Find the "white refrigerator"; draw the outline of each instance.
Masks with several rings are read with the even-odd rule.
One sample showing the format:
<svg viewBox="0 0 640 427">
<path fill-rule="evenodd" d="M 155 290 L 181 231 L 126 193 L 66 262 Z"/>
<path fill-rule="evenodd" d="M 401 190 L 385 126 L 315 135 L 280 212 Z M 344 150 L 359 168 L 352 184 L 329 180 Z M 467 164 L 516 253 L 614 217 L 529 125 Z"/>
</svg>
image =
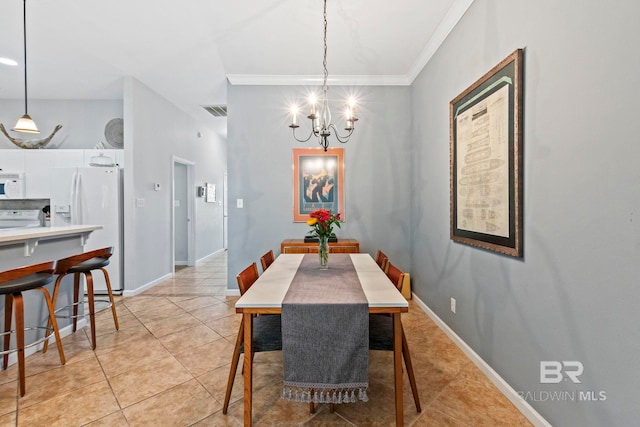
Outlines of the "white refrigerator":
<svg viewBox="0 0 640 427">
<path fill-rule="evenodd" d="M 85 252 L 96 249 L 113 246 L 115 251 L 110 259 L 110 263 L 106 268 L 109 274 L 111 285 L 114 292 L 124 290 L 123 273 L 123 190 L 122 169 L 115 167 L 89 167 L 87 168 L 71 168 L 51 169 L 50 186 L 51 220 L 53 226 L 86 224 L 91 225 L 103 225 L 102 229 L 92 232 L 86 242 L 84 248 Z M 92 273 L 94 280 L 94 292 L 100 294 L 106 293 L 107 289 L 104 276 L 101 272 L 97 271 Z"/>
</svg>

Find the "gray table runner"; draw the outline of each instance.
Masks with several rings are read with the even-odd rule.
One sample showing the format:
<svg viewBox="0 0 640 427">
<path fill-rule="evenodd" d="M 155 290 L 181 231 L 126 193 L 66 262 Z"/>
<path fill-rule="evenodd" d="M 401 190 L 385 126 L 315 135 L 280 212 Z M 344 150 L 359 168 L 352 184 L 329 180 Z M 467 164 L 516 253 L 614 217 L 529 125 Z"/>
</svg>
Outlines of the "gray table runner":
<svg viewBox="0 0 640 427">
<path fill-rule="evenodd" d="M 317 254 L 305 255 L 284 298 L 282 308 L 282 329 L 284 368 L 283 398 L 300 402 L 337 403 L 347 403 L 359 400 L 368 401 L 366 390 L 368 386 L 368 353 L 369 321 L 368 304 L 349 254 L 330 254 L 329 270 L 320 270 Z"/>
</svg>

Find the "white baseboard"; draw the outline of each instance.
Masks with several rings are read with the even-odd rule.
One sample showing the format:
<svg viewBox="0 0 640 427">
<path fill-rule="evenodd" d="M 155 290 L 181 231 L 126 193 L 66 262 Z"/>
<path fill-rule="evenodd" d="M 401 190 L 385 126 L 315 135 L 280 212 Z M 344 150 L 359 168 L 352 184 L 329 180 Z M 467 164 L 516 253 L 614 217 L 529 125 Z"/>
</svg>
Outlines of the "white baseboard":
<svg viewBox="0 0 640 427">
<path fill-rule="evenodd" d="M 530 422 L 536 426 L 543 427 L 551 427 L 551 424 L 546 421 L 529 403 L 522 399 L 512 387 L 464 341 L 441 319 L 421 300 L 414 294 L 412 294 L 413 299 L 416 303 L 465 354 L 511 402 Z"/>
<path fill-rule="evenodd" d="M 174 273 L 169 273 L 154 280 L 140 287 L 133 290 L 123 290 L 121 295 L 126 297 L 139 295 L 141 293 L 155 286 L 165 280 L 174 277 Z M 196 263 L 202 261 L 225 251 L 225 249 L 221 249 L 217 251 L 197 260 Z M 180 262 L 176 262 L 176 265 L 181 265 Z"/>
<path fill-rule="evenodd" d="M 226 295 L 229 296 L 240 296 L 240 293 L 239 289 L 228 289 L 227 287 L 226 291 Z"/>
<path fill-rule="evenodd" d="M 44 346 L 44 342 L 43 342 L 36 345 L 24 349 L 25 357 L 27 357 L 40 351 L 41 351 Z M 61 339 L 73 333 L 73 325 L 69 325 L 59 330 L 59 332 Z M 49 351 L 57 352 L 57 349 L 55 345 L 56 340 L 54 335 L 52 335 L 49 340 Z M 77 325 L 77 332 L 88 325 L 87 318 L 83 318 L 78 320 Z M 17 353 L 10 353 L 8 360 L 8 366 L 12 365 L 17 363 Z"/>
<path fill-rule="evenodd" d="M 226 251 L 227 250 L 223 248 L 201 258 L 195 261 L 198 263 L 216 255 L 217 255 Z"/>
<path fill-rule="evenodd" d="M 127 297 L 131 296 L 135 296 L 145 291 L 170 278 L 174 277 L 173 273 L 169 273 L 156 279 L 140 287 L 133 290 L 124 290 L 122 294 L 123 296 Z"/>
</svg>

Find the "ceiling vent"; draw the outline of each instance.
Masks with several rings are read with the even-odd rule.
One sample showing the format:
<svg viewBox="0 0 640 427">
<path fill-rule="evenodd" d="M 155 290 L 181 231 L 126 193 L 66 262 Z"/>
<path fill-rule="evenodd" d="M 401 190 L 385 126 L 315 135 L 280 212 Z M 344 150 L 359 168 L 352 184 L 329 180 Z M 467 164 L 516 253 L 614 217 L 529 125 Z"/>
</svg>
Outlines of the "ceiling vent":
<svg viewBox="0 0 640 427">
<path fill-rule="evenodd" d="M 215 117 L 227 117 L 227 105 L 212 105 L 208 106 L 203 106 L 204 109 Z"/>
</svg>

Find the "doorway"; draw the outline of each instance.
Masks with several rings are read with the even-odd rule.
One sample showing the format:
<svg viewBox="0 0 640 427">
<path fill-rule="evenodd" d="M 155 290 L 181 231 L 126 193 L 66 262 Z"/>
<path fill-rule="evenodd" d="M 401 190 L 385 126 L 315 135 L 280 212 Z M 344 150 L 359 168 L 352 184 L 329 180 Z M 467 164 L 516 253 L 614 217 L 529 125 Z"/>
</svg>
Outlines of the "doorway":
<svg viewBox="0 0 640 427">
<path fill-rule="evenodd" d="M 228 207 L 227 209 L 228 203 L 228 176 L 226 171 L 223 176 L 223 249 L 227 250 L 228 238 Z"/>
<path fill-rule="evenodd" d="M 195 265 L 194 209 L 195 197 L 194 192 L 190 190 L 194 188 L 193 181 L 194 163 L 187 160 L 178 158 L 174 156 L 172 168 L 172 195 L 171 199 L 172 225 L 172 253 L 173 263 L 172 270 L 175 274 L 176 268 Z"/>
</svg>

